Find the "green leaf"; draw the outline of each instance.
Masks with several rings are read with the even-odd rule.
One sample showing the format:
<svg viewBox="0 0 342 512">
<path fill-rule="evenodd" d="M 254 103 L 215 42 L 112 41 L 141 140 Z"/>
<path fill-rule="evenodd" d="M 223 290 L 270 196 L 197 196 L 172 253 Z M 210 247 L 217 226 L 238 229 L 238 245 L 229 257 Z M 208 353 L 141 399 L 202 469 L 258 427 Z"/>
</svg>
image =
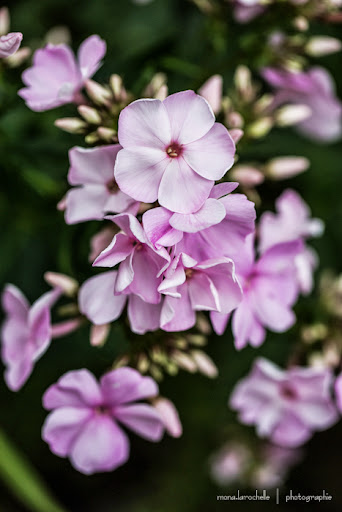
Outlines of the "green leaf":
<svg viewBox="0 0 342 512">
<path fill-rule="evenodd" d="M 46 487 L 40 476 L 24 455 L 20 453 L 4 433 L 0 429 L 0 477 L 10 490 L 12 491 L 13 495 L 25 505 L 27 509 L 33 512 L 66 512 L 66 510 L 59 505 L 52 496 Z"/>
</svg>

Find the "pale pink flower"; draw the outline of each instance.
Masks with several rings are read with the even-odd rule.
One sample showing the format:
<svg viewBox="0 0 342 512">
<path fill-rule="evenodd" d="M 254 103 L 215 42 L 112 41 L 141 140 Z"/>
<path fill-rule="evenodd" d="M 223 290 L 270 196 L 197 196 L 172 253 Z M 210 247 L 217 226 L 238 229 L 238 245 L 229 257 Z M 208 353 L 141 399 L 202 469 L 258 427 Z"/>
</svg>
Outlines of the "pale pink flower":
<svg viewBox="0 0 342 512">
<path fill-rule="evenodd" d="M 181 213 L 191 213 L 198 210 L 209 196 L 215 180 L 220 180 L 234 162 L 235 145 L 226 128 L 221 124 L 215 122 L 215 116 L 205 99 L 191 91 L 183 91 L 167 97 L 163 102 L 156 99 L 141 99 L 130 104 L 120 113 L 118 133 L 119 141 L 124 149 L 119 152 L 115 166 L 115 177 L 121 190 L 138 201 L 152 203 L 158 200 L 160 204 L 171 211 Z"/>
<path fill-rule="evenodd" d="M 74 147 L 69 152 L 70 167 L 68 175 L 68 182 L 75 187 L 68 191 L 66 198 L 66 204 L 65 219 L 68 224 L 72 224 L 85 221 L 94 220 L 102 220 L 106 214 L 128 212 L 136 214 L 139 208 L 139 204 L 133 199 L 122 192 L 117 185 L 114 178 L 114 166 L 117 155 L 121 148 L 120 144 L 115 144 L 87 149 L 80 147 Z"/>
<path fill-rule="evenodd" d="M 324 68 L 318 67 L 313 67 L 307 71 L 297 72 L 273 68 L 265 68 L 262 73 L 265 80 L 276 90 L 275 99 L 273 106 L 275 108 L 281 104 L 307 105 L 311 111 L 311 115 L 297 125 L 298 130 L 308 137 L 320 142 L 333 142 L 341 138 L 342 132 L 342 104 L 335 94 L 335 87 L 332 77 Z"/>
<path fill-rule="evenodd" d="M 20 46 L 23 37 L 22 33 L 18 32 L 15 32 L 0 36 L 0 58 L 6 58 L 11 56 L 16 53 Z"/>
<path fill-rule="evenodd" d="M 218 485 L 223 486 L 229 485 L 237 481 L 243 480 L 246 472 L 250 467 L 253 461 L 252 455 L 249 449 L 243 444 L 236 442 L 228 442 L 217 451 L 210 459 L 210 472 L 213 479 Z"/>
<path fill-rule="evenodd" d="M 131 331 L 137 334 L 144 334 L 150 331 L 154 331 L 158 329 L 160 325 L 160 315 L 162 303 L 156 304 L 147 303 L 138 296 L 133 294 L 128 295 L 124 294 L 115 295 L 115 289 L 118 275 L 118 271 L 108 271 L 92 277 L 84 282 L 80 289 L 78 299 L 80 312 L 84 315 L 96 326 L 105 326 L 119 318 L 124 310 L 126 303 L 128 303 L 127 312 L 130 325 Z"/>
<path fill-rule="evenodd" d="M 128 428 L 145 439 L 155 442 L 159 441 L 163 435 L 164 427 L 159 415 L 153 406 L 135 401 L 158 395 L 158 385 L 149 377 L 143 377 L 133 368 L 123 367 L 105 374 L 98 383 L 92 374 L 86 369 L 71 371 L 62 376 L 57 383 L 50 386 L 43 396 L 43 404 L 45 408 L 52 411 L 48 416 L 43 426 L 42 437 L 49 445 L 52 452 L 61 457 L 69 457 L 72 464 L 78 471 L 88 475 L 98 472 L 111 471 L 128 461 L 130 447 L 127 435 L 118 423 Z"/>
<path fill-rule="evenodd" d="M 332 426 L 338 420 L 338 414 L 331 398 L 332 373 L 327 369 L 321 369 L 298 367 L 293 367 L 287 370 L 283 370 L 270 361 L 259 357 L 255 362 L 251 373 L 237 384 L 231 395 L 230 406 L 239 412 L 239 420 L 244 424 L 256 426 L 258 435 L 269 439 L 275 444 L 286 447 L 296 447 L 306 442 L 316 430 L 324 430 Z"/>
<path fill-rule="evenodd" d="M 182 253 L 175 257 L 164 274 L 165 278 L 158 288 L 159 292 L 166 295 L 161 312 L 160 326 L 165 331 L 181 331 L 189 329 L 196 324 L 196 311 L 216 311 L 227 314 L 237 307 L 242 298 L 242 292 L 235 276 L 235 270 L 233 261 L 227 258 L 219 258 L 198 262 L 184 253 Z"/>
<path fill-rule="evenodd" d="M 115 235 L 111 243 L 96 259 L 93 265 L 103 267 L 113 267 L 120 262 L 115 287 L 115 293 L 134 294 L 138 296 L 144 301 L 153 304 L 157 304 L 162 300 L 158 291 L 158 287 L 162 280 L 161 274 L 168 264 L 170 259 L 168 254 L 164 248 L 156 250 L 149 241 L 142 226 L 136 218 L 130 214 L 120 214 L 110 218 L 122 231 Z"/>
<path fill-rule="evenodd" d="M 2 347 L 1 357 L 6 367 L 5 376 L 5 380 L 8 387 L 13 391 L 19 390 L 25 383 L 29 377 L 33 369 L 35 363 L 44 353 L 47 349 L 51 341 L 52 336 L 51 317 L 50 309 L 58 299 L 62 293 L 60 289 L 55 289 L 42 295 L 31 307 L 26 298 L 18 288 L 11 284 L 7 284 L 2 295 L 2 304 L 6 317 L 1 329 Z"/>
<path fill-rule="evenodd" d="M 302 249 L 302 244 L 300 240 L 275 245 L 263 253 L 259 259 L 255 260 L 253 238 L 251 234 L 246 241 L 245 248 L 236 260 L 236 273 L 243 290 L 243 299 L 233 314 L 232 324 L 235 346 L 238 349 L 244 348 L 248 343 L 255 347 L 261 346 L 266 335 L 265 327 L 277 332 L 283 332 L 290 328 L 295 322 L 295 315 L 291 308 L 299 295 L 299 287 L 294 259 Z M 223 333 L 230 317 L 216 312 L 211 312 L 211 318 L 215 331 L 219 334 Z"/>
<path fill-rule="evenodd" d="M 75 56 L 70 47 L 64 44 L 54 45 L 48 44 L 45 48 L 36 50 L 33 59 L 33 66 L 23 72 L 22 79 L 26 87 L 20 90 L 18 94 L 23 98 L 30 109 L 36 111 L 43 111 L 51 109 L 67 103 L 77 101 L 79 93 L 87 79 L 93 76 L 100 66 L 106 51 L 106 44 L 98 35 L 93 35 L 86 39 L 80 46 L 76 60 Z"/>
</svg>

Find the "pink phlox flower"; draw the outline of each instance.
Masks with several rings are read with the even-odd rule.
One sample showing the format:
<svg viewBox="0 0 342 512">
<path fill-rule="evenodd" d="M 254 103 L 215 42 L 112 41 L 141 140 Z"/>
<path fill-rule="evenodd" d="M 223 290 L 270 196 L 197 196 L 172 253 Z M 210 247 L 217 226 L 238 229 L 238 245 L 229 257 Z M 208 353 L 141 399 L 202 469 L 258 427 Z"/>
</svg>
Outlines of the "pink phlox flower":
<svg viewBox="0 0 342 512">
<path fill-rule="evenodd" d="M 233 261 L 224 257 L 204 261 L 199 263 L 188 255 L 180 253 L 173 260 L 165 272 L 163 281 L 158 288 L 159 292 L 166 295 L 161 312 L 160 326 L 165 331 L 181 331 L 186 330 L 194 326 L 196 321 L 196 311 L 215 311 L 228 314 L 240 303 L 242 296 L 242 291 L 235 275 L 235 269 Z"/>
<path fill-rule="evenodd" d="M 69 153 L 70 167 L 68 175 L 68 182 L 75 187 L 68 191 L 66 198 L 66 205 L 65 218 L 67 223 L 71 224 L 91 220 L 102 220 L 107 213 L 116 213 L 129 212 L 135 215 L 139 208 L 139 203 L 122 192 L 118 187 L 114 178 L 114 166 L 117 155 L 121 148 L 120 144 L 115 144 L 87 149 L 80 147 L 75 147 L 71 149 Z"/>
<path fill-rule="evenodd" d="M 277 332 L 283 332 L 290 328 L 295 322 L 295 315 L 291 308 L 299 295 L 299 287 L 294 260 L 297 254 L 301 252 L 303 246 L 300 240 L 291 241 L 273 246 L 262 254 L 259 259 L 255 260 L 253 235 L 249 235 L 246 241 L 245 249 L 236 260 L 236 273 L 243 290 L 243 299 L 233 314 L 232 327 L 236 349 L 240 349 L 246 346 L 248 342 L 255 347 L 261 346 L 266 336 L 265 327 Z M 215 331 L 219 334 L 223 334 L 230 316 L 211 312 L 211 318 Z"/>
<path fill-rule="evenodd" d="M 123 367 L 105 374 L 98 383 L 92 374 L 86 369 L 71 371 L 62 376 L 57 383 L 49 387 L 43 397 L 43 404 L 45 408 L 52 411 L 47 417 L 42 430 L 42 437 L 49 445 L 52 452 L 61 457 L 69 457 L 72 464 L 78 471 L 88 475 L 98 472 L 111 471 L 128 461 L 130 448 L 128 437 L 119 423 L 146 439 L 153 442 L 159 441 L 163 435 L 164 427 L 159 415 L 154 407 L 137 401 L 156 396 L 158 392 L 158 386 L 152 378 L 143 376 L 137 371 L 128 367 Z"/>
<path fill-rule="evenodd" d="M 2 304 L 6 317 L 1 329 L 2 347 L 1 356 L 6 368 L 4 377 L 7 385 L 12 391 L 18 391 L 25 383 L 29 377 L 33 369 L 35 363 L 44 353 L 47 349 L 51 341 L 52 336 L 51 323 L 51 315 L 50 310 L 62 293 L 61 289 L 54 289 L 44 294 L 30 306 L 26 298 L 18 288 L 11 284 L 7 284 L 2 294 Z"/>
<path fill-rule="evenodd" d="M 298 193 L 290 189 L 286 189 L 276 201 L 276 213 L 269 212 L 265 212 L 261 217 L 259 225 L 259 250 L 263 252 L 275 244 L 299 239 L 305 240 L 312 237 L 318 237 L 322 235 L 324 230 L 324 224 L 322 220 L 311 217 L 311 212 L 308 206 L 303 200 Z M 297 269 L 297 275 L 302 293 L 307 294 L 311 292 L 313 285 L 313 272 L 318 263 L 318 258 L 316 252 L 311 248 L 304 245 L 302 251 L 296 256 L 295 261 Z"/>
<path fill-rule="evenodd" d="M 273 108 L 285 103 L 307 105 L 311 110 L 311 115 L 306 119 L 297 125 L 298 130 L 308 137 L 319 142 L 333 142 L 341 138 L 342 132 L 342 104 L 335 94 L 335 87 L 332 77 L 324 68 L 318 67 L 312 67 L 308 71 L 298 72 L 288 71 L 283 69 L 269 68 L 265 68 L 262 73 L 265 80 L 276 89 L 276 93 Z"/>
<path fill-rule="evenodd" d="M 94 266 L 107 267 L 113 267 L 120 263 L 115 286 L 115 294 L 123 293 L 128 294 L 132 293 L 138 295 L 143 301 L 155 304 L 159 303 L 161 299 L 158 289 L 162 279 L 162 273 L 169 263 L 170 259 L 169 255 L 164 248 L 156 250 L 149 241 L 143 228 L 135 216 L 127 213 L 109 217 L 122 231 L 115 235 L 111 243 L 96 259 L 93 264 Z"/>
<path fill-rule="evenodd" d="M 258 358 L 255 362 L 251 373 L 237 384 L 230 397 L 230 407 L 238 411 L 240 422 L 249 425 L 255 425 L 259 436 L 270 439 L 275 444 L 286 447 L 296 447 L 306 442 L 316 430 L 324 430 L 332 426 L 338 420 L 338 414 L 331 398 L 332 373 L 327 369 L 293 367 L 287 370 L 283 370 L 271 362 L 263 358 Z"/>
<path fill-rule="evenodd" d="M 0 36 L 0 58 L 6 58 L 14 54 L 19 49 L 21 42 L 23 38 L 23 34 L 19 32 L 14 32 L 4 35 Z"/>
<path fill-rule="evenodd" d="M 120 114 L 118 132 L 119 141 L 123 148 L 118 155 L 115 166 L 115 177 L 121 190 L 138 201 L 152 203 L 158 200 L 161 206 L 178 213 L 189 213 L 196 212 L 208 198 L 215 180 L 220 180 L 234 162 L 235 145 L 226 128 L 221 124 L 215 122 L 215 116 L 206 100 L 192 91 L 184 91 L 168 96 L 163 102 L 156 99 L 143 99 L 135 101 L 126 107 Z"/>
<path fill-rule="evenodd" d="M 118 276 L 118 271 L 108 271 L 92 277 L 85 281 L 80 288 L 79 292 L 78 301 L 80 312 L 88 318 L 94 325 L 98 326 L 108 324 L 120 317 L 127 303 L 127 313 L 132 332 L 143 335 L 147 332 L 158 330 L 160 323 L 160 315 L 162 302 L 155 304 L 147 303 L 137 295 L 133 294 L 116 294 L 115 289 Z"/>
<path fill-rule="evenodd" d="M 22 75 L 22 79 L 26 87 L 20 90 L 18 94 L 23 98 L 30 109 L 36 111 L 43 111 L 51 109 L 67 103 L 74 102 L 83 86 L 86 79 L 92 77 L 101 65 L 101 60 L 104 56 L 106 52 L 106 44 L 98 35 L 93 35 L 88 38 L 81 44 L 76 58 L 70 47 L 64 44 L 55 45 L 49 44 L 45 47 L 36 51 L 33 58 L 33 66 L 25 70 Z"/>
</svg>

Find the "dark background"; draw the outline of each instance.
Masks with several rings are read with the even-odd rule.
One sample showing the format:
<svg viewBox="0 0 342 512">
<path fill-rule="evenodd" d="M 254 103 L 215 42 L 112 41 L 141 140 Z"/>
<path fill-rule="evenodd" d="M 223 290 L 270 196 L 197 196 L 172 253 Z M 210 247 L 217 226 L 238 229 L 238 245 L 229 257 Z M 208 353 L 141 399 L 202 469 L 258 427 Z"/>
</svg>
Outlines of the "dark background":
<svg viewBox="0 0 342 512">
<path fill-rule="evenodd" d="M 266 342 L 258 351 L 248 348 L 236 353 L 230 333 L 210 339 L 208 351 L 218 365 L 220 376 L 215 381 L 183 372 L 176 378 L 167 377 L 161 384 L 161 392 L 175 402 L 183 422 L 184 434 L 179 440 L 166 437 L 158 446 L 131 435 L 131 457 L 129 463 L 112 473 L 87 477 L 74 471 L 68 461 L 52 455 L 39 434 L 46 414 L 41 405 L 41 396 L 46 388 L 68 370 L 87 367 L 99 375 L 105 370 L 126 343 L 120 326 L 116 324 L 104 349 L 90 348 L 87 326 L 73 336 L 55 341 L 35 369 L 29 381 L 19 393 L 12 393 L 0 382 L 0 426 L 15 445 L 28 458 L 65 509 L 72 512 L 189 512 L 274 507 L 274 502 L 262 504 L 216 502 L 216 494 L 235 493 L 237 485 L 230 490 L 217 488 L 208 475 L 208 457 L 225 442 L 236 428 L 253 440 L 254 431 L 238 425 L 225 404 L 235 382 L 247 373 L 256 355 L 263 355 L 283 365 L 296 342 L 297 329 L 280 335 L 268 333 Z M 48 30 L 57 25 L 66 25 L 71 31 L 74 50 L 89 35 L 96 33 L 106 40 L 108 48 L 104 65 L 95 77 L 99 81 L 107 81 L 111 73 L 121 73 L 127 86 L 137 93 L 156 71 L 167 72 L 170 92 L 199 87 L 211 74 L 220 73 L 224 76 L 226 89 L 231 86 L 233 72 L 237 64 L 244 63 L 254 67 L 257 50 L 247 51 L 244 42 L 252 28 L 236 26 L 230 20 L 210 21 L 187 0 L 157 0 L 141 8 L 127 0 L 44 0 L 11 0 L 12 30 L 24 32 L 24 44 L 38 47 Z M 68 148 L 83 143 L 82 138 L 62 133 L 53 126 L 54 119 L 75 114 L 72 105 L 41 114 L 31 112 L 17 96 L 21 70 L 13 70 L 6 78 L 11 87 L 0 84 L 0 180 L 1 286 L 9 281 L 20 287 L 32 302 L 47 289 L 42 277 L 45 270 L 63 271 L 82 281 L 92 273 L 87 261 L 89 237 L 99 229 L 97 222 L 66 227 L 62 214 L 56 211 L 56 204 L 67 189 Z M 314 215 L 326 221 L 326 235 L 312 244 L 319 252 L 322 267 L 342 271 L 342 200 L 341 143 L 326 146 L 310 142 L 292 130 L 275 130 L 266 138 L 245 149 L 240 159 L 264 161 L 276 155 L 306 155 L 311 161 L 311 170 L 293 180 L 265 186 L 259 190 L 268 208 L 272 208 L 276 197 L 286 186 L 297 188 L 311 207 Z M 333 501 L 319 506 L 332 511 L 342 509 L 341 469 L 342 425 L 316 435 L 307 446 L 307 455 L 302 463 L 294 469 L 281 495 L 288 489 L 305 494 L 320 494 L 323 489 L 333 495 Z M 342 94 L 341 55 L 337 54 L 314 61 L 328 68 L 335 77 L 340 98 Z M 300 299 L 296 310 L 300 321 L 309 323 L 319 315 L 313 298 Z M 0 511 L 17 512 L 26 510 L 0 481 Z M 313 25 L 313 32 L 342 36 L 341 28 Z M 302 509 L 303 504 L 281 504 L 276 510 Z"/>
</svg>

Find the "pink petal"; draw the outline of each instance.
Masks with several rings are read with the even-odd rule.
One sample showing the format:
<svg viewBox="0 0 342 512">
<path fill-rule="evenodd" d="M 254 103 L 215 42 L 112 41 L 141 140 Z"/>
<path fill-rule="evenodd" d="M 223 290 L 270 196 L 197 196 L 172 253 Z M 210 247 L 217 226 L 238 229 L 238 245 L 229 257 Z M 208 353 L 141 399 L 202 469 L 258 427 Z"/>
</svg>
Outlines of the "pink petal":
<svg viewBox="0 0 342 512">
<path fill-rule="evenodd" d="M 80 312 L 83 314 L 96 325 L 100 325 L 111 322 L 117 319 L 121 314 L 125 305 L 126 297 L 114 295 L 114 290 L 117 277 L 117 271 L 110 271 L 92 277 L 83 283 L 79 291 L 79 295 L 78 299 Z"/>
<path fill-rule="evenodd" d="M 236 189 L 239 185 L 239 183 L 233 182 L 222 182 L 224 183 L 219 183 L 212 188 L 211 192 L 209 197 L 211 198 L 218 199 L 223 197 L 224 196 L 229 194 Z"/>
<path fill-rule="evenodd" d="M 2 296 L 2 306 L 4 310 L 7 314 L 15 317 L 19 320 L 25 322 L 27 318 L 28 312 L 30 306 L 26 298 L 20 290 L 15 286 L 11 284 L 7 284 L 4 289 Z"/>
<path fill-rule="evenodd" d="M 289 411 L 282 419 L 277 426 L 273 431 L 271 437 L 272 442 L 280 446 L 289 447 L 294 447 L 299 446 L 305 443 L 312 435 L 312 433 L 310 429 L 296 417 L 293 413 Z"/>
<path fill-rule="evenodd" d="M 88 475 L 98 472 L 111 471 L 123 464 L 129 459 L 129 442 L 125 433 L 116 424 L 110 417 L 98 414 L 88 421 L 77 438 L 70 454 L 70 459 L 74 467 L 79 471 Z"/>
<path fill-rule="evenodd" d="M 165 151 L 158 149 L 147 147 L 141 147 L 137 148 L 133 147 L 132 148 L 121 150 L 118 155 L 116 160 L 114 172 L 115 178 L 121 190 L 128 195 L 138 201 L 143 201 L 148 203 L 152 203 L 157 200 L 159 186 L 164 172 L 170 160 L 167 156 Z"/>
<path fill-rule="evenodd" d="M 150 377 L 144 377 L 135 369 L 128 367 L 121 367 L 106 374 L 101 378 L 100 383 L 103 397 L 107 405 L 110 406 L 115 407 L 119 405 L 155 396 L 158 394 L 158 387 L 154 380 Z"/>
<path fill-rule="evenodd" d="M 133 249 L 133 241 L 129 237 L 122 233 L 117 233 L 114 237 L 112 241 L 108 247 L 102 251 L 98 257 L 94 260 L 93 266 L 106 267 L 113 267 L 119 263 L 127 258 L 131 253 Z"/>
<path fill-rule="evenodd" d="M 211 311 L 210 313 L 210 317 L 212 325 L 214 330 L 217 335 L 221 335 L 225 332 L 230 316 L 229 314 L 223 314 L 215 311 Z"/>
<path fill-rule="evenodd" d="M 214 113 L 217 114 L 221 109 L 222 96 L 223 80 L 221 75 L 214 75 L 208 79 L 202 86 L 198 91 L 201 96 L 205 98 L 210 105 Z"/>
<path fill-rule="evenodd" d="M 115 408 L 115 418 L 136 433 L 147 440 L 157 442 L 163 437 L 164 427 L 160 416 L 153 406 L 142 404 L 134 404 L 132 405 L 122 405 Z"/>
<path fill-rule="evenodd" d="M 188 214 L 197 211 L 203 204 L 208 197 L 214 182 L 203 178 L 194 172 L 188 165 L 183 158 L 173 158 L 170 162 L 164 173 L 159 187 L 158 198 L 160 204 L 171 211 L 179 213 Z"/>
<path fill-rule="evenodd" d="M 130 237 L 144 244 L 148 244 L 148 240 L 142 226 L 138 220 L 134 215 L 126 213 L 122 213 L 108 218 L 112 220 L 116 225 L 120 227 L 120 229 Z"/>
<path fill-rule="evenodd" d="M 98 35 L 92 35 L 85 40 L 80 46 L 78 52 L 78 60 L 80 68 L 81 73 L 84 78 L 88 78 L 92 77 L 99 68 L 101 64 L 101 60 L 104 56 L 106 52 L 106 45 L 105 41 L 101 39 Z"/>
<path fill-rule="evenodd" d="M 153 404 L 160 416 L 164 424 L 165 428 L 169 435 L 176 438 L 180 437 L 182 434 L 182 426 L 177 409 L 171 401 L 163 397 L 159 397 L 154 400 Z"/>
<path fill-rule="evenodd" d="M 215 180 L 221 179 L 226 172 L 231 168 L 234 162 L 235 149 L 235 145 L 226 128 L 221 123 L 215 123 L 208 133 L 201 138 L 185 146 L 183 155 L 185 160 L 192 169 L 198 174 L 206 179 Z"/>
<path fill-rule="evenodd" d="M 73 147 L 69 152 L 70 169 L 68 175 L 68 181 L 71 185 L 94 184 L 100 184 L 105 185 L 106 183 L 114 178 L 114 166 L 117 154 L 123 148 L 118 144 L 113 145 L 103 146 L 92 148 Z"/>
<path fill-rule="evenodd" d="M 161 312 L 160 326 L 164 331 L 171 332 L 184 331 L 193 327 L 196 322 L 196 315 L 191 306 L 189 296 L 186 288 L 180 287 L 181 296 L 180 298 L 176 298 L 169 296 L 165 297 Z"/>
<path fill-rule="evenodd" d="M 56 384 L 54 384 L 47 389 L 43 396 L 43 404 L 44 408 L 49 410 L 61 407 L 69 407 L 84 408 L 97 406 L 102 403 L 102 397 L 100 389 L 97 382 L 92 373 L 85 369 L 69 371 L 61 377 Z"/>
<path fill-rule="evenodd" d="M 196 311 L 205 310 L 203 311 L 219 310 L 219 298 L 216 290 L 207 274 L 201 272 L 195 271 L 194 275 L 188 280 L 188 290 L 192 309 Z"/>
<path fill-rule="evenodd" d="M 154 304 L 159 303 L 161 298 L 158 291 L 158 287 L 162 279 L 161 277 L 157 277 L 161 268 L 161 259 L 150 249 L 144 247 L 134 251 L 132 261 L 132 266 L 134 273 L 134 279 L 130 286 L 130 291 L 138 296 L 146 302 Z"/>
<path fill-rule="evenodd" d="M 60 407 L 48 415 L 42 429 L 42 439 L 49 444 L 51 451 L 58 456 L 65 457 L 69 454 L 78 436 L 85 424 L 90 418 L 92 414 L 92 410 L 87 408 Z"/>
<path fill-rule="evenodd" d="M 159 329 L 160 321 L 161 307 L 162 303 L 156 304 L 150 304 L 145 302 L 139 297 L 135 295 L 130 295 L 128 303 L 128 316 L 130 324 L 131 329 L 134 333 L 138 334 L 142 334 Z"/>
<path fill-rule="evenodd" d="M 12 32 L 14 33 L 9 33 L 0 37 L 0 58 L 6 58 L 12 55 L 17 51 L 20 46 L 23 36 L 23 34 L 19 32 Z"/>
<path fill-rule="evenodd" d="M 66 201 L 65 220 L 68 225 L 91 220 L 101 220 L 105 217 L 104 205 L 105 205 L 109 194 L 105 186 L 101 185 L 85 185 L 87 186 L 74 188 L 67 192 Z"/>
<path fill-rule="evenodd" d="M 222 203 L 215 199 L 208 198 L 203 205 L 197 212 L 190 214 L 186 214 L 174 213 L 171 217 L 169 222 L 172 227 L 182 232 L 193 233 L 205 229 L 222 221 L 226 215 L 226 210 Z"/>
<path fill-rule="evenodd" d="M 292 310 L 285 304 L 281 303 L 275 293 L 271 294 L 270 295 L 269 290 L 264 290 L 261 284 L 256 290 L 252 289 L 250 293 L 250 302 L 257 318 L 260 323 L 265 326 L 276 332 L 283 332 L 287 330 L 295 323 L 296 317 Z"/>
<path fill-rule="evenodd" d="M 125 148 L 153 148 L 163 150 L 171 141 L 170 122 L 165 108 L 162 102 L 156 99 L 141 99 L 133 102 L 124 109 L 119 116 L 118 133 L 120 144 Z"/>
<path fill-rule="evenodd" d="M 210 106 L 206 100 L 192 91 L 189 90 L 170 95 L 166 98 L 163 103 L 166 108 L 169 118 L 171 126 L 172 141 L 176 141 L 181 144 L 187 144 L 203 137 L 211 128 L 215 122 L 215 118 Z"/>
<path fill-rule="evenodd" d="M 247 299 L 248 298 L 244 298 L 234 313 L 232 321 L 232 328 L 234 337 L 234 341 L 236 349 L 239 350 L 243 348 L 248 344 L 255 329 L 260 332 L 260 329 L 258 325 L 259 323 L 255 317 Z M 265 337 L 265 332 L 263 329 L 263 340 Z"/>
<path fill-rule="evenodd" d="M 181 240 L 183 234 L 175 229 L 173 229 L 169 222 L 173 213 L 162 207 L 157 207 L 151 209 L 144 213 L 142 220 L 145 231 L 149 240 L 155 247 L 162 246 L 168 247 L 174 245 Z"/>
<path fill-rule="evenodd" d="M 134 253 L 134 248 L 133 252 L 120 264 L 114 290 L 115 294 L 119 294 L 123 292 L 130 286 L 133 281 L 134 277 L 134 272 L 132 264 L 132 261 Z"/>
<path fill-rule="evenodd" d="M 209 260 L 200 264 L 197 268 L 202 269 L 206 272 L 216 290 L 218 301 L 218 310 L 223 313 L 228 314 L 240 304 L 243 295 L 242 290 L 236 277 L 233 261 L 223 258 L 219 259 Z"/>
<path fill-rule="evenodd" d="M 32 372 L 33 368 L 33 359 L 30 353 L 25 348 L 21 355 L 21 359 L 13 361 L 8 361 L 8 365 L 5 371 L 4 377 L 7 385 L 10 390 L 14 391 L 18 391 L 25 383 L 28 379 Z"/>
</svg>

